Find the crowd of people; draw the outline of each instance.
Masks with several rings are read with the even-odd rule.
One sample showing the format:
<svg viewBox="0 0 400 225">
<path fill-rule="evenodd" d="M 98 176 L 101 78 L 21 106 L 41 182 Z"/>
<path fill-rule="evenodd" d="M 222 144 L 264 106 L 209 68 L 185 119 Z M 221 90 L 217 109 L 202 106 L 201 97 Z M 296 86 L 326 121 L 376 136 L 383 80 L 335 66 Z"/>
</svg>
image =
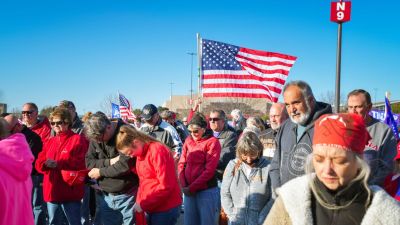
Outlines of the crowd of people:
<svg viewBox="0 0 400 225">
<path fill-rule="evenodd" d="M 283 103 L 273 103 L 269 110 L 269 121 L 264 121 L 259 117 L 243 114 L 239 108 L 230 112 L 231 121 L 222 109 L 213 109 L 207 115 L 197 112 L 200 100 L 181 121 L 177 119 L 177 114 L 169 110 L 159 111 L 154 104 L 145 105 L 134 122 L 112 119 L 102 112 L 88 113 L 79 119 L 74 102 L 63 100 L 55 107 L 48 118 L 39 114 L 37 105 L 29 102 L 22 106 L 21 117 L 4 112 L 0 119 L 0 217 L 0 225 L 45 225 L 90 225 L 143 225 L 175 225 L 182 214 L 184 225 L 201 225 L 224 224 L 237 225 L 312 224 L 400 224 L 400 143 L 387 125 L 373 118 L 368 114 L 372 107 L 370 93 L 358 88 L 347 95 L 347 111 L 333 115 L 331 105 L 316 100 L 310 87 L 305 81 L 293 81 L 286 84 L 283 90 Z"/>
</svg>

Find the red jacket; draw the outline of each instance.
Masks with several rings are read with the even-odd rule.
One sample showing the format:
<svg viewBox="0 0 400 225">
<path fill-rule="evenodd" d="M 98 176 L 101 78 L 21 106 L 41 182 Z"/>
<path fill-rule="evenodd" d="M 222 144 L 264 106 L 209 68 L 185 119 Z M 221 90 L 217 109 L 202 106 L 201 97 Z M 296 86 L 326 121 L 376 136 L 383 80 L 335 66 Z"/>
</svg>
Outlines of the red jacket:
<svg viewBox="0 0 400 225">
<path fill-rule="evenodd" d="M 195 193 L 195 192 L 209 188 L 208 183 L 214 177 L 220 156 L 221 151 L 221 147 L 219 142 L 217 138 L 213 137 L 212 134 L 208 134 L 200 140 L 196 141 L 191 137 L 187 138 L 184 144 L 182 154 L 178 164 L 178 169 L 179 179 L 182 187 L 189 187 L 190 192 Z"/>
<path fill-rule="evenodd" d="M 84 184 L 75 186 L 70 186 L 62 179 L 61 170 L 81 170 L 85 169 L 85 157 L 88 147 L 87 140 L 80 135 L 74 133 L 70 130 L 67 131 L 49 139 L 46 145 L 44 145 L 43 151 L 39 153 L 35 166 L 38 172 L 44 174 L 43 187 L 43 197 L 46 202 L 58 202 L 77 201 L 83 198 L 84 191 Z M 44 163 L 48 159 L 54 159 L 57 163 L 57 167 L 53 169 L 46 167 Z"/>
<path fill-rule="evenodd" d="M 170 149 L 158 142 L 152 142 L 145 145 L 142 151 L 136 152 L 131 156 L 137 156 L 136 169 L 139 179 L 139 188 L 137 196 L 137 201 L 143 210 L 150 213 L 161 212 L 167 211 L 182 204 L 182 200 L 181 193 L 176 173 L 174 160 L 171 153 Z"/>
<path fill-rule="evenodd" d="M 47 117 L 44 117 L 43 119 L 33 126 L 29 128 L 40 136 L 43 143 L 44 144 L 50 137 L 51 131 L 51 127 L 49 121 Z"/>
<path fill-rule="evenodd" d="M 396 175 L 392 173 L 386 177 L 386 178 L 384 182 L 384 188 L 387 193 L 398 201 L 400 201 L 400 176 L 393 180 L 393 177 Z"/>
</svg>

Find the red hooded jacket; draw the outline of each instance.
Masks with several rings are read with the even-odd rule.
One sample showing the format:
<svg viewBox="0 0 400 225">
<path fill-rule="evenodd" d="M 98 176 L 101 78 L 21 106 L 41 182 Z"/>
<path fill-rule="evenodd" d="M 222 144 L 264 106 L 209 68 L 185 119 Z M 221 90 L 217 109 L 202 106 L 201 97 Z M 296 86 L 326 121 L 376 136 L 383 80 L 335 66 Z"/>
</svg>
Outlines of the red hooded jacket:
<svg viewBox="0 0 400 225">
<path fill-rule="evenodd" d="M 132 156 L 137 157 L 136 165 L 136 169 L 139 179 L 139 188 L 137 196 L 137 201 L 143 210 L 150 213 L 162 212 L 167 211 L 182 204 L 182 200 L 181 193 L 176 173 L 174 160 L 170 150 L 164 145 L 158 142 L 151 142 L 144 145 L 143 150 L 138 152 L 134 152 Z"/>
<path fill-rule="evenodd" d="M 50 137 L 51 131 L 51 127 L 49 121 L 47 117 L 44 117 L 43 119 L 38 122 L 38 123 L 31 127 L 29 128 L 33 131 L 40 136 L 43 143 L 44 144 Z"/>
<path fill-rule="evenodd" d="M 209 188 L 208 182 L 214 178 L 219 160 L 221 151 L 221 146 L 217 138 L 213 137 L 212 134 L 206 134 L 202 139 L 195 141 L 192 137 L 188 137 L 185 142 L 183 148 L 182 154 L 178 164 L 178 169 L 179 179 L 182 187 L 189 187 L 189 191 L 193 193 Z"/>
<path fill-rule="evenodd" d="M 42 152 L 40 152 L 37 160 L 35 166 L 38 172 L 44 174 L 43 187 L 43 197 L 46 202 L 56 202 L 77 201 L 83 198 L 84 191 L 84 184 L 74 186 L 70 186 L 62 179 L 61 170 L 81 170 L 85 169 L 85 155 L 88 148 L 88 144 L 86 139 L 80 135 L 73 133 L 70 129 L 66 132 L 63 132 L 54 137 L 50 138 L 44 147 Z M 45 163 L 47 159 L 54 159 L 57 163 L 57 167 L 53 169 L 46 167 Z"/>
</svg>

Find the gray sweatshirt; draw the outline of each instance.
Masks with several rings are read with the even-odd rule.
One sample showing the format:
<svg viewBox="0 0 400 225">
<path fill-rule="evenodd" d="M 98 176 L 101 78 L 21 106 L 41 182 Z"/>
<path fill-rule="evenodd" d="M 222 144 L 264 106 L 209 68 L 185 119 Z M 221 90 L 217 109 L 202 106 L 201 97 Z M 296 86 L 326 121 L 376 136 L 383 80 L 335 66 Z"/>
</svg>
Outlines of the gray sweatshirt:
<svg viewBox="0 0 400 225">
<path fill-rule="evenodd" d="M 394 158 L 397 153 L 396 144 L 396 139 L 391 129 L 385 124 L 376 119 L 372 118 L 372 121 L 367 125 L 367 129 L 369 133 L 372 138 L 364 150 L 364 160 L 367 162 L 371 169 L 371 173 L 369 183 L 372 185 L 376 185 L 383 186 L 384 181 L 387 175 L 393 171 L 394 163 Z"/>
<path fill-rule="evenodd" d="M 271 191 L 271 186 L 269 175 L 269 161 L 262 157 L 259 162 L 251 171 L 249 176 L 246 176 L 245 164 L 242 162 L 234 173 L 233 172 L 237 163 L 237 159 L 231 160 L 225 170 L 222 182 L 221 191 L 221 204 L 232 225 L 238 224 L 243 225 L 258 225 L 263 223 L 273 203 Z"/>
</svg>

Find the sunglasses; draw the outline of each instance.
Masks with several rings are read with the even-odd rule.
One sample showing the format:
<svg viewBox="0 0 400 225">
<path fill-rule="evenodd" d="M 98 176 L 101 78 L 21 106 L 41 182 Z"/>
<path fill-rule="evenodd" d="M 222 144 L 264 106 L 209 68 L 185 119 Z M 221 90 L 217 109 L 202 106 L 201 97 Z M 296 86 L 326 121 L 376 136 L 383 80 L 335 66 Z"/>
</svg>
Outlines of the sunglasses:
<svg viewBox="0 0 400 225">
<path fill-rule="evenodd" d="M 29 111 L 23 111 L 20 113 L 24 114 L 28 114 L 29 115 L 33 113 L 34 111 L 35 110 L 31 110 Z"/>
<path fill-rule="evenodd" d="M 209 118 L 210 123 L 211 122 L 215 122 L 221 120 L 220 118 Z"/>
<path fill-rule="evenodd" d="M 189 130 L 189 132 L 195 134 L 199 133 L 199 129 L 195 130 Z"/>
<path fill-rule="evenodd" d="M 53 126 L 57 125 L 61 125 L 64 124 L 64 121 L 58 121 L 54 122 L 51 122 L 49 123 Z"/>
</svg>

